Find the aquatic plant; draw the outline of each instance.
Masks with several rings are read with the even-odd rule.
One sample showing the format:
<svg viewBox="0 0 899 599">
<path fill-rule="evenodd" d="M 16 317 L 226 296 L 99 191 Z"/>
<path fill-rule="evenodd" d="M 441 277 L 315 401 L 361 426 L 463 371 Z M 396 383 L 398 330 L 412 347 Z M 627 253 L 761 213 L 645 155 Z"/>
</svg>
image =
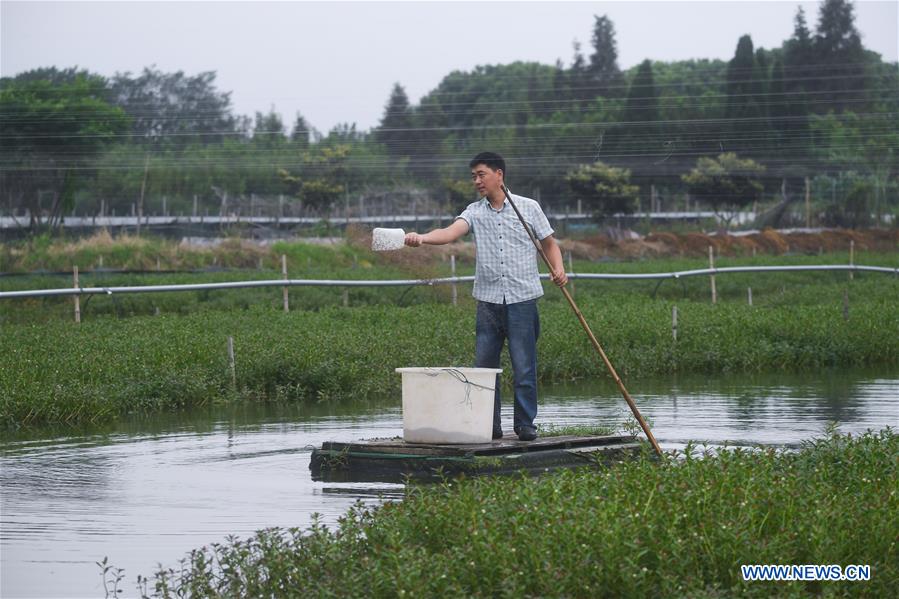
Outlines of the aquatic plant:
<svg viewBox="0 0 899 599">
<path fill-rule="evenodd" d="M 234 538 L 192 551 L 179 568 L 163 568 L 155 573 L 153 597 L 275 596 L 475 596 L 631 596 L 890 596 L 899 577 L 899 494 L 897 490 L 899 435 L 889 429 L 856 436 L 834 434 L 808 443 L 798 451 L 729 449 L 715 451 L 690 449 L 665 462 L 645 458 L 607 468 L 563 471 L 535 479 L 527 477 L 448 481 L 436 487 L 410 486 L 404 501 L 369 509 L 357 504 L 333 530 L 316 521 L 309 529 L 269 529 L 243 540 Z M 751 582 L 742 580 L 740 564 L 859 564 L 871 566 L 871 580 L 863 582 Z"/>
<path fill-rule="evenodd" d="M 399 395 L 400 377 L 393 372 L 396 367 L 430 365 L 470 365 L 474 350 L 473 313 L 469 306 L 432 304 L 405 307 L 387 306 L 336 307 L 286 313 L 263 306 L 175 315 L 90 319 L 78 325 L 68 322 L 4 325 L 0 345 L 4 366 L 0 371 L 0 427 L 7 429 L 40 425 L 103 422 L 128 413 L 171 411 L 214 403 L 241 401 L 345 401 Z M 820 295 L 822 303 L 762 307 L 731 303 L 679 303 L 678 339 L 671 334 L 671 302 L 618 293 L 579 302 L 582 311 L 621 376 L 628 381 L 667 373 L 795 371 L 851 366 L 899 363 L 899 318 L 895 309 L 895 290 L 872 285 L 856 295 L 847 321 L 840 304 L 828 303 L 826 290 L 809 286 L 807 293 Z M 538 345 L 539 375 L 544 382 L 600 378 L 608 375 L 566 304 L 547 300 L 541 310 L 542 333 Z M 232 382 L 227 351 L 228 336 L 234 341 L 236 386 Z M 511 369 L 504 357 L 505 383 Z"/>
</svg>

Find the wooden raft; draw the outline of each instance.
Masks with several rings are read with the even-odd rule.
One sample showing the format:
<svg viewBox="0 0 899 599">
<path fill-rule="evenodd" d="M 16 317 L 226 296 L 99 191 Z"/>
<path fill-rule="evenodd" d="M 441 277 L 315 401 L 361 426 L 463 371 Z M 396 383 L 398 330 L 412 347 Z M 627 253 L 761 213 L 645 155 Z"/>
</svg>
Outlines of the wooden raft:
<svg viewBox="0 0 899 599">
<path fill-rule="evenodd" d="M 642 446 L 632 435 L 584 436 L 556 436 L 542 437 L 530 442 L 519 441 L 515 435 L 509 434 L 501 439 L 481 444 L 416 444 L 404 442 L 401 438 L 365 440 L 351 443 L 327 442 L 311 453 L 310 469 L 314 480 L 366 482 L 400 482 L 409 477 L 417 479 L 434 479 L 442 476 L 500 474 L 523 472 L 534 474 L 558 468 L 570 468 L 631 458 L 640 453 Z"/>
</svg>

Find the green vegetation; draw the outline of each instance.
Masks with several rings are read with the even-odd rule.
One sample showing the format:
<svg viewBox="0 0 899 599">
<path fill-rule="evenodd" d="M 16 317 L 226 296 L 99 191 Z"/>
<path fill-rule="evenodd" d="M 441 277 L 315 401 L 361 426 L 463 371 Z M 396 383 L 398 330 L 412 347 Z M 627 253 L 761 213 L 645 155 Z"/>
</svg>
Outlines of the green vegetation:
<svg viewBox="0 0 899 599">
<path fill-rule="evenodd" d="M 87 165 L 93 165 L 115 138 L 126 131 L 128 123 L 125 111 L 104 101 L 104 78 L 83 73 L 74 74 L 69 81 L 58 85 L 45 78 L 26 78 L 13 84 L 0 79 L 0 112 L 3 116 L 2 134 L 5 148 L 0 156 L 3 168 L 0 172 L 0 184 L 10 199 L 14 197 L 32 214 L 30 225 L 34 226 L 42 210 L 46 210 L 49 225 L 58 224 L 62 216 L 75 208 L 75 189 L 86 181 L 80 172 Z"/>
<path fill-rule="evenodd" d="M 277 596 L 372 597 L 434 596 L 511 597 L 525 596 L 720 597 L 890 596 L 899 577 L 899 494 L 897 490 L 899 435 L 889 429 L 856 437 L 834 435 L 808 443 L 799 451 L 737 449 L 708 453 L 689 448 L 675 459 L 661 463 L 648 457 L 607 468 L 564 471 L 537 478 L 482 478 L 449 482 L 437 487 L 409 486 L 404 502 L 350 510 L 333 530 L 316 522 L 307 530 L 265 530 L 245 540 L 234 539 L 192 551 L 180 568 L 162 569 L 151 578 L 137 580 L 142 594 L 163 597 Z M 872 578 L 865 582 L 744 582 L 740 564 L 868 564 Z"/>
<path fill-rule="evenodd" d="M 682 176 L 692 196 L 706 203 L 718 214 L 729 211 L 734 215 L 748 205 L 762 198 L 763 185 L 757 180 L 760 173 L 764 171 L 764 167 L 750 159 L 741 160 L 733 153 L 723 153 L 714 159 L 704 157 L 697 160 L 697 166 L 687 174 Z M 729 225 L 730 219 L 724 221 Z"/>
<path fill-rule="evenodd" d="M 280 288 L 82 297 L 82 324 L 72 323 L 72 298 L 2 299 L 0 349 L 5 364 L 0 373 L 0 426 L 8 430 L 47 425 L 104 424 L 122 416 L 249 400 L 287 402 L 371 400 L 399 395 L 400 380 L 392 370 L 405 365 L 470 365 L 473 352 L 474 312 L 468 284 L 459 286 L 459 306 L 452 307 L 450 287 L 357 288 L 347 291 L 347 309 L 340 288 L 319 287 L 291 288 L 289 313 L 283 313 Z M 711 305 L 707 276 L 667 281 L 574 281 L 573 292 L 584 315 L 621 375 L 630 379 L 674 372 L 753 372 L 899 363 L 899 323 L 895 309 L 899 281 L 888 275 L 858 273 L 851 282 L 845 272 L 722 275 L 717 277 L 718 305 Z M 74 261 L 88 266 L 104 259 L 105 267 L 153 268 L 158 257 L 163 268 L 186 269 L 216 263 L 233 271 L 132 274 L 95 273 L 82 275 L 83 286 L 145 285 L 280 278 L 279 257 L 287 254 L 290 277 L 317 279 L 380 279 L 449 276 L 449 264 L 433 252 L 373 254 L 358 240 L 329 246 L 279 242 L 269 250 L 231 240 L 214 249 L 193 250 L 154 239 L 126 237 L 115 241 L 104 236 L 68 245 L 41 236 L 25 244 L 4 246 L 3 261 L 9 270 L 64 269 Z M 606 376 L 603 368 L 561 294 L 546 283 L 539 348 L 540 374 L 544 382 Z M 684 257 L 623 262 L 574 261 L 574 272 L 639 273 L 704 268 L 705 259 Z M 717 266 L 848 263 L 848 253 L 819 255 L 719 257 Z M 0 279 L 3 290 L 70 286 L 70 278 L 33 275 Z M 896 267 L 896 253 L 858 252 L 855 262 Z M 228 336 L 234 339 L 236 362 L 233 378 L 226 351 Z M 471 257 L 459 261 L 459 274 L 472 274 Z M 677 342 L 671 332 L 671 312 L 678 306 Z M 753 287 L 753 307 L 747 303 L 748 287 Z"/>
<path fill-rule="evenodd" d="M 462 285 L 459 306 L 451 306 L 449 287 L 351 290 L 347 309 L 338 288 L 292 288 L 290 313 L 283 313 L 279 288 L 245 290 L 101 296 L 82 301 L 83 323 L 72 323 L 71 299 L 3 300 L 1 351 L 5 362 L 0 374 L 0 423 L 6 430 L 31 426 L 100 423 L 126 414 L 173 410 L 239 400 L 276 401 L 369 400 L 399 393 L 400 378 L 393 372 L 396 367 L 418 365 L 468 365 L 473 354 L 473 311 L 468 285 Z M 576 281 L 575 299 L 619 373 L 628 379 L 678 372 L 753 372 L 899 363 L 899 320 L 894 309 L 899 283 L 894 276 L 857 274 L 851 283 L 846 272 L 718 276 L 719 304 L 711 305 L 707 277 L 666 282 L 656 289 L 656 282 Z M 547 382 L 606 376 L 602 366 L 563 297 L 549 285 L 541 310 L 540 377 Z M 312 278 L 407 278 L 423 271 L 447 275 L 445 263 L 403 265 L 367 262 L 375 257 L 351 246 L 323 248 L 298 244 L 275 248 L 290 255 L 292 264 L 314 262 L 319 270 L 291 275 Z M 279 277 L 273 273 L 251 270 L 238 273 L 134 275 L 109 275 L 104 285 Z M 649 272 L 703 267 L 701 261 L 686 258 L 625 263 L 575 262 L 575 272 Z M 848 256 L 763 257 L 721 260 L 718 265 L 847 262 Z M 897 266 L 896 254 L 864 254 L 855 261 Z M 226 350 L 228 336 L 234 339 L 236 369 L 232 378 Z M 671 333 L 672 306 L 679 310 L 677 341 Z M 3 281 L 3 289 L 32 284 L 35 279 Z M 746 285 L 753 285 L 754 306 L 746 304 Z M 57 286 L 52 279 L 42 279 L 46 286 Z"/>
<path fill-rule="evenodd" d="M 589 46 L 584 54 L 578 41 L 570 63 L 543 64 L 519 61 L 450 72 L 414 105 L 399 82 L 393 85 L 379 125 L 365 132 L 349 122 L 319 133 L 300 115 L 290 124 L 274 111 L 244 117 L 232 113 L 229 92 L 216 88 L 215 73 L 161 72 L 154 67 L 106 78 L 85 70 L 43 68 L 0 79 L 0 99 L 6 143 L 0 153 L 0 183 L 9 190 L 8 208 L 19 217 L 29 208 L 33 224 L 58 224 L 62 215 L 156 214 L 322 216 L 335 209 L 368 216 L 384 212 L 444 211 L 459 204 L 459 180 L 466 178 L 466 158 L 490 148 L 508 157 L 509 182 L 516 191 L 543 198 L 557 208 L 572 207 L 585 190 L 566 184 L 566 172 L 578 179 L 578 167 L 598 162 L 631 175 L 630 181 L 606 190 L 590 208 L 600 212 L 619 203 L 631 206 L 638 186 L 641 206 L 676 210 L 688 200 L 684 175 L 724 152 L 759 163 L 733 203 L 758 186 L 761 208 L 804 199 L 806 180 L 810 181 L 813 224 L 856 225 L 897 212 L 898 68 L 864 47 L 849 0 L 825 0 L 811 27 L 800 7 L 791 36 L 774 48 L 757 47 L 748 34 L 734 41 L 733 59 L 642 63 L 625 70 L 619 68 L 615 25 L 607 15 L 595 15 Z M 803 216 L 780 210 L 776 220 L 784 226 L 805 222 Z M 719 195 L 704 194 L 699 201 L 721 202 Z M 473 193 L 469 184 L 461 196 L 470 202 Z"/>
<path fill-rule="evenodd" d="M 596 426 L 558 426 L 551 423 L 547 424 L 537 424 L 539 436 L 544 437 L 573 436 L 604 436 L 613 434 L 617 431 L 612 427 Z"/>
<path fill-rule="evenodd" d="M 583 165 L 570 171 L 566 177 L 566 181 L 569 185 L 575 198 L 582 202 L 588 211 L 601 216 L 609 216 L 617 214 L 630 214 L 636 210 L 639 191 L 639 186 L 629 184 L 631 172 L 626 169 L 613 168 L 599 162 L 590 165 Z"/>
</svg>

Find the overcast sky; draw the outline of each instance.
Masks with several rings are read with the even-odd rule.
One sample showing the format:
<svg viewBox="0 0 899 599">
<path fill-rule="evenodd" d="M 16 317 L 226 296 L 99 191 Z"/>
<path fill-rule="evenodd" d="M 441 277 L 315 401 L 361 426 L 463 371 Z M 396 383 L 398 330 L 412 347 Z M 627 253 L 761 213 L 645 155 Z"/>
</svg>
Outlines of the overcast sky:
<svg viewBox="0 0 899 599">
<path fill-rule="evenodd" d="M 107 76 L 126 71 L 137 73 L 150 64 L 165 72 L 216 70 L 218 89 L 230 92 L 235 113 L 249 115 L 275 107 L 289 128 L 299 110 L 322 133 L 341 122 L 355 122 L 362 131 L 378 124 L 394 82 L 402 84 L 414 104 L 452 70 L 470 70 L 477 65 L 509 63 L 518 60 L 570 64 L 573 40 L 580 40 L 584 56 L 589 56 L 594 15 L 608 15 L 616 27 L 620 67 L 628 68 L 647 58 L 666 61 L 700 58 L 731 59 L 740 35 L 750 34 L 756 47 L 775 48 L 791 35 L 797 6 L 802 4 L 812 31 L 817 21 L 818 3 L 783 0 L 762 1 L 498 2 L 228 2 L 223 0 L 195 2 L 53 2 L 0 0 L 0 72 L 6 77 L 37 67 L 79 67 Z M 856 23 L 866 47 L 895 63 L 899 49 L 899 0 L 855 2 Z"/>
</svg>

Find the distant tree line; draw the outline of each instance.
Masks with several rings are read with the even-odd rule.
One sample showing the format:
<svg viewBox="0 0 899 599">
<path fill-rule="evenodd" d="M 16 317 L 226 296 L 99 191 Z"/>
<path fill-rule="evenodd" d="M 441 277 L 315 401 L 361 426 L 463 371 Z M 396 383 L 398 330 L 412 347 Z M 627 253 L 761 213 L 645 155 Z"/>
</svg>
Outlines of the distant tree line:
<svg viewBox="0 0 899 599">
<path fill-rule="evenodd" d="M 777 49 L 755 48 L 749 34 L 738 39 L 732 60 L 646 61 L 624 72 L 618 66 L 614 23 L 604 15 L 595 17 L 588 57 L 576 41 L 570 63 L 485 65 L 468 72 L 453 71 L 414 106 L 400 83 L 394 85 L 378 127 L 360 132 L 353 123 L 342 124 L 323 134 L 313 129 L 299 113 L 288 127 L 274 110 L 249 117 L 233 115 L 229 94 L 216 88 L 215 73 L 164 73 L 153 67 L 105 78 L 85 70 L 44 68 L 0 79 L 0 205 L 6 213 L 27 209 L 33 218 L 56 224 L 68 213 L 128 212 L 131 205 L 167 198 L 169 211 L 189 213 L 197 203 L 203 210 L 228 211 L 229 203 L 250 196 L 287 198 L 289 205 L 320 213 L 361 194 L 378 194 L 413 187 L 423 190 L 439 205 L 454 211 L 473 199 L 465 168 L 469 157 L 486 148 L 507 156 L 510 188 L 558 208 L 578 202 L 596 214 L 622 213 L 678 202 L 699 202 L 718 211 L 735 210 L 754 202 L 790 203 L 810 189 L 824 224 L 866 225 L 872 213 L 896 212 L 899 205 L 899 68 L 864 47 L 854 23 L 853 5 L 848 0 L 825 0 L 813 32 L 801 7 L 796 12 L 793 35 Z"/>
</svg>

